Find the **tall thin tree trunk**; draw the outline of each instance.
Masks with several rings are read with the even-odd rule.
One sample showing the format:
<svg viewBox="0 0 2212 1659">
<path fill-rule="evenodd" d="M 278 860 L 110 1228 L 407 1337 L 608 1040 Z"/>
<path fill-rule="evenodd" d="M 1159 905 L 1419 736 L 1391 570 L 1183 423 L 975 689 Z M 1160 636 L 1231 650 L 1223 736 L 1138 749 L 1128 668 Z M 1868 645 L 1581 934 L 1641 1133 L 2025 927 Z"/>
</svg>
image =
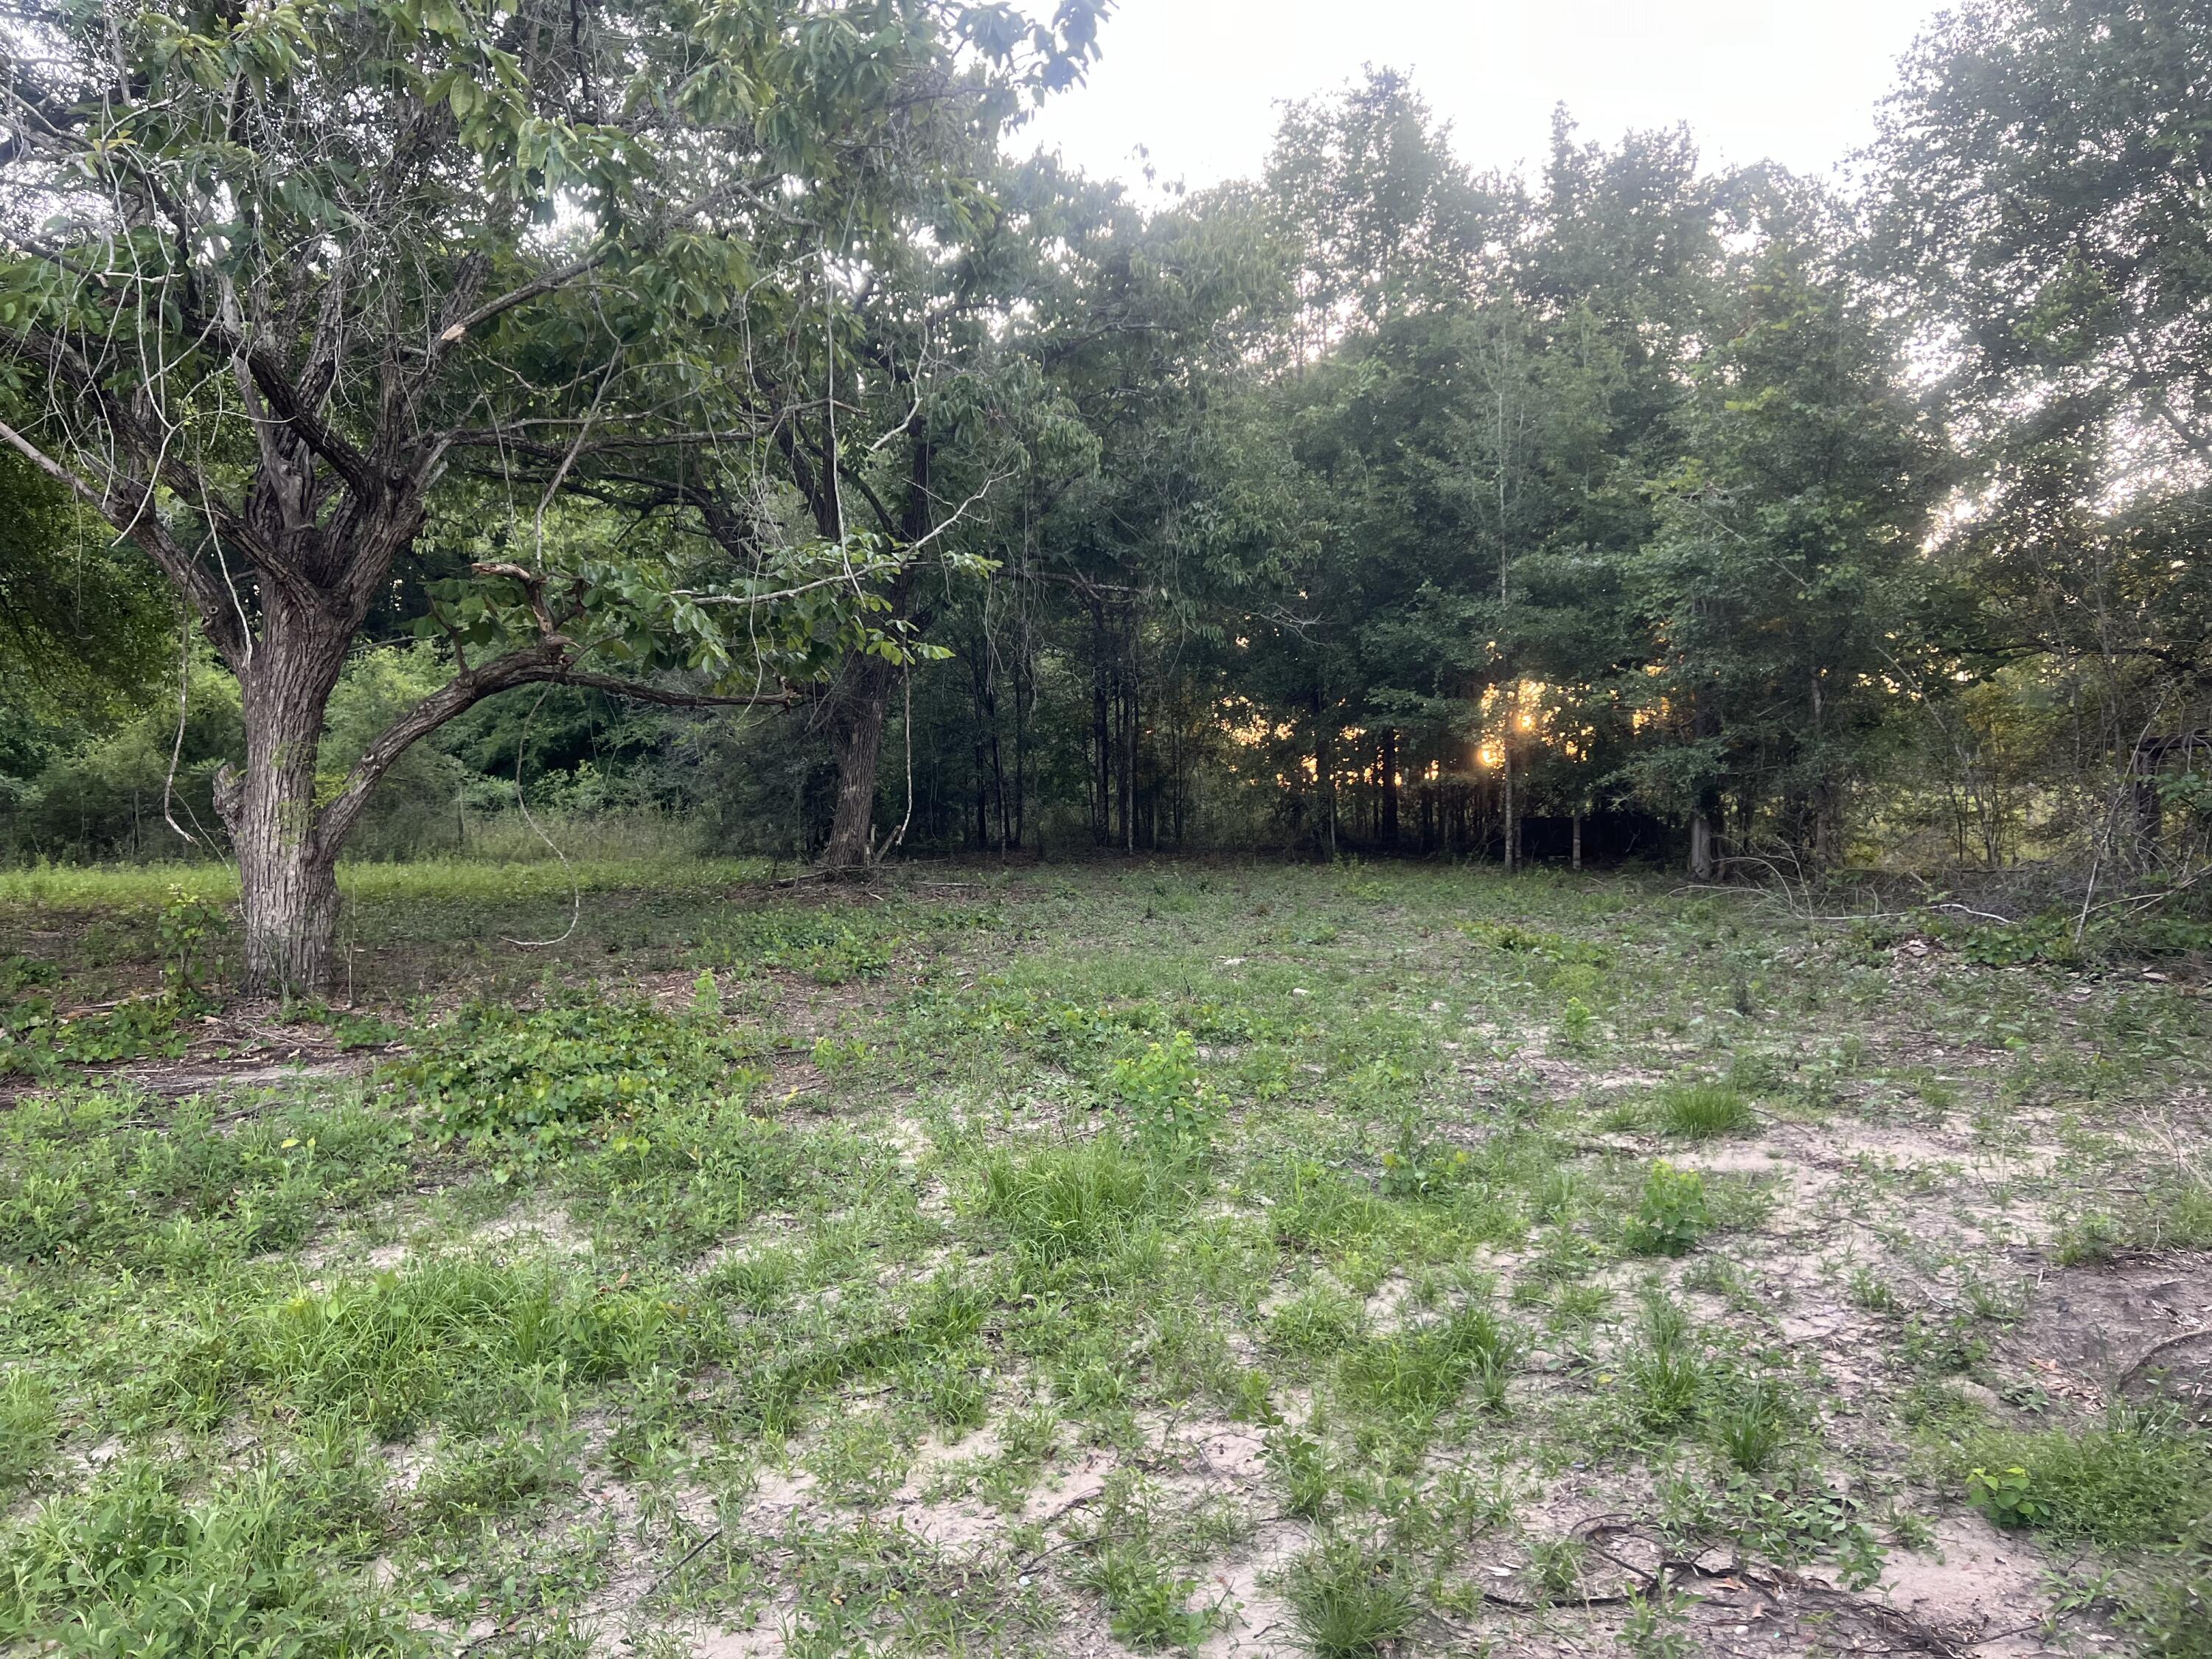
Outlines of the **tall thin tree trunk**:
<svg viewBox="0 0 2212 1659">
<path fill-rule="evenodd" d="M 1400 836 L 1399 735 L 1395 728 L 1386 728 L 1382 736 L 1382 809 L 1381 839 L 1386 848 L 1396 848 Z"/>
<path fill-rule="evenodd" d="M 1325 841 L 1329 854 L 1333 858 L 1337 853 L 1337 818 L 1332 746 L 1325 721 L 1326 701 L 1318 685 L 1311 696 L 1315 721 L 1314 746 L 1316 787 L 1320 804 L 1319 836 Z"/>
<path fill-rule="evenodd" d="M 1501 745 L 1502 766 L 1503 860 L 1505 871 L 1510 874 L 1518 868 L 1518 842 L 1515 778 L 1512 763 L 1512 746 L 1510 733 Z"/>
<path fill-rule="evenodd" d="M 1137 673 L 1137 623 L 1133 609 L 1127 616 L 1122 645 L 1121 718 L 1122 728 L 1121 777 L 1119 786 L 1124 853 L 1133 854 L 1137 845 L 1136 817 L 1138 813 L 1137 778 L 1139 726 L 1139 690 Z"/>
<path fill-rule="evenodd" d="M 1092 778 L 1094 844 L 1102 847 L 1109 844 L 1112 763 L 1112 749 L 1109 723 L 1109 661 L 1103 602 L 1092 599 Z"/>
</svg>

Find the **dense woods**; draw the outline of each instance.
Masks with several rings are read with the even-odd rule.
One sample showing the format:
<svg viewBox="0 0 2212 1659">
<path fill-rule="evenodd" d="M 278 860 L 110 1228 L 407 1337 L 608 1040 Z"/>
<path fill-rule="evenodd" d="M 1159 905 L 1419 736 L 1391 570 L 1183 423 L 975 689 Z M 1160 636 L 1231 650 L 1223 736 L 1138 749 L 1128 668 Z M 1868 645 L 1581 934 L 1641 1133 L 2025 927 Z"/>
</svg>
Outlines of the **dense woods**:
<svg viewBox="0 0 2212 1659">
<path fill-rule="evenodd" d="M 1471 171 L 1412 82 L 1387 70 L 1286 113 L 1262 175 L 1158 205 L 1024 150 L 1019 117 L 1089 62 L 1100 7 L 1071 0 L 1039 22 L 999 6 L 908 0 L 724 6 L 308 1 L 255 9 L 161 4 L 16 10 L 0 153 L 7 250 L 0 272 L 0 824 L 17 856 L 235 857 L 256 979 L 307 983 L 327 970 L 337 858 L 464 847 L 522 792 L 561 822 L 655 814 L 703 843 L 859 868 L 893 852 L 1257 848 L 1522 861 L 1652 858 L 1706 878 L 2025 866 L 2069 903 L 2185 890 L 2204 856 L 2212 593 L 2197 544 L 2212 504 L 2212 223 L 2203 209 L 2212 19 L 2180 0 L 1979 0 L 1943 17 L 1904 63 L 1875 149 L 1832 181 L 1705 165 L 1688 131 L 1589 137 L 1561 112 L 1543 166 L 1523 177 Z"/>
</svg>

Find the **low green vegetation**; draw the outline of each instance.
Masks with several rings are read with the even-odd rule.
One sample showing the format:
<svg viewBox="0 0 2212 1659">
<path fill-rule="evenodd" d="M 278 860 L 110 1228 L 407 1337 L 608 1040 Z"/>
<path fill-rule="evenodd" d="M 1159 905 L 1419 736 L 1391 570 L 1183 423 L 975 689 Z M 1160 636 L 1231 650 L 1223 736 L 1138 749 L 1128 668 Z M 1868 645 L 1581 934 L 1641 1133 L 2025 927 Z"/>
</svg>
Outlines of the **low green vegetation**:
<svg viewBox="0 0 2212 1659">
<path fill-rule="evenodd" d="M 60 1650 L 348 1653 L 687 1651 L 726 1630 L 800 1652 L 1057 1654 L 1084 1640 L 1182 1653 L 1271 1626 L 1314 1655 L 1382 1659 L 1433 1637 L 1521 1652 L 1553 1626 L 1585 1645 L 1673 1652 L 1698 1628 L 1697 1590 L 1621 1566 L 1659 1551 L 1823 1573 L 1844 1628 L 1902 1554 L 1975 1527 L 2050 1575 L 2033 1617 L 2161 1656 L 2200 1656 L 2212 1451 L 2172 1398 L 2092 1410 L 2066 1308 L 2102 1309 L 2149 1240 L 2181 1264 L 2206 1196 L 2162 1116 L 2202 1052 L 2205 1006 L 2173 981 L 1943 961 L 1906 979 L 1850 936 L 1629 877 L 1158 865 L 876 884 L 871 897 L 716 884 L 589 890 L 564 943 L 410 962 L 364 1006 L 179 1016 L 182 1053 L 46 1060 L 0 1113 L 1 1641 L 55 1640 Z M 0 915 L 47 938 L 9 963 L 10 994 L 77 1009 L 102 979 L 161 967 L 173 946 L 149 927 L 94 953 L 46 908 Z M 530 937 L 542 892 L 443 914 L 436 870 L 421 902 L 362 914 L 365 957 L 442 936 Z M 1558 975 L 1572 969 L 1604 1034 L 1563 1048 Z M 1738 1014 L 1740 985 L 1818 976 L 1828 991 Z"/>
</svg>

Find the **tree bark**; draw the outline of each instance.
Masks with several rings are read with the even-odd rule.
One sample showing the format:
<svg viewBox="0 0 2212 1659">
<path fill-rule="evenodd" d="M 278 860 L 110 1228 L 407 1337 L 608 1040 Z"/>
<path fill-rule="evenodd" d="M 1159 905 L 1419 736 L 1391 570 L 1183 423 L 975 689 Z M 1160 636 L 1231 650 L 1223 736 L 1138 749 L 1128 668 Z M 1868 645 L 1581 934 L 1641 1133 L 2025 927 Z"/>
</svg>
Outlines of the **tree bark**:
<svg viewBox="0 0 2212 1659">
<path fill-rule="evenodd" d="M 1693 879 L 1710 880 L 1716 872 L 1715 839 L 1711 817 L 1706 811 L 1701 810 L 1692 813 L 1690 823 L 1690 845 L 1687 872 Z"/>
<path fill-rule="evenodd" d="M 1381 839 L 1386 848 L 1395 848 L 1400 839 L 1400 804 L 1398 734 L 1395 728 L 1386 728 L 1382 735 L 1382 792 Z"/>
<path fill-rule="evenodd" d="M 1516 805 L 1510 731 L 1501 745 L 1502 768 L 1503 863 L 1509 875 L 1518 869 L 1518 843 Z"/>
<path fill-rule="evenodd" d="M 345 618 L 275 598 L 266 602 L 264 636 L 240 680 L 246 757 L 242 775 L 226 768 L 218 779 L 216 800 L 239 860 L 247 994 L 315 995 L 328 984 L 339 907 L 334 866 L 340 836 L 320 834 L 315 796 L 317 765 L 327 703 L 343 665 L 352 628 Z"/>
<path fill-rule="evenodd" d="M 886 720 L 893 665 L 881 657 L 868 655 L 848 663 L 847 681 L 834 701 L 830 732 L 837 765 L 838 781 L 830 836 L 823 854 L 822 864 L 830 870 L 855 870 L 866 867 L 873 853 L 873 821 L 880 746 Z"/>
</svg>

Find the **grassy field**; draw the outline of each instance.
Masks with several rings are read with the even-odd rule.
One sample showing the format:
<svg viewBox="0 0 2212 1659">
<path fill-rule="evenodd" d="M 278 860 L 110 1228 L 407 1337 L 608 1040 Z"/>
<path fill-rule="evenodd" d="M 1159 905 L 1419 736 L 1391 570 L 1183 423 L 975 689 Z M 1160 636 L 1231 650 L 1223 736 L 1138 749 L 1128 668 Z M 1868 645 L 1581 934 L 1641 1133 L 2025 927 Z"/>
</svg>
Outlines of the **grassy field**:
<svg viewBox="0 0 2212 1659">
<path fill-rule="evenodd" d="M 577 911 L 558 866 L 362 866 L 348 875 L 349 1003 L 276 1008 L 227 1004 L 222 891 L 161 873 L 40 872 L 0 878 L 0 1650 L 77 1654 L 1224 1655 L 2212 1654 L 2212 1190 L 2206 1180 L 2208 1006 L 2186 967 L 2020 965 L 1911 917 L 1803 923 L 1752 895 L 1673 892 L 1663 880 L 1401 867 L 1172 864 L 899 871 L 865 889 L 772 886 L 758 866 L 665 862 L 585 866 Z"/>
</svg>

